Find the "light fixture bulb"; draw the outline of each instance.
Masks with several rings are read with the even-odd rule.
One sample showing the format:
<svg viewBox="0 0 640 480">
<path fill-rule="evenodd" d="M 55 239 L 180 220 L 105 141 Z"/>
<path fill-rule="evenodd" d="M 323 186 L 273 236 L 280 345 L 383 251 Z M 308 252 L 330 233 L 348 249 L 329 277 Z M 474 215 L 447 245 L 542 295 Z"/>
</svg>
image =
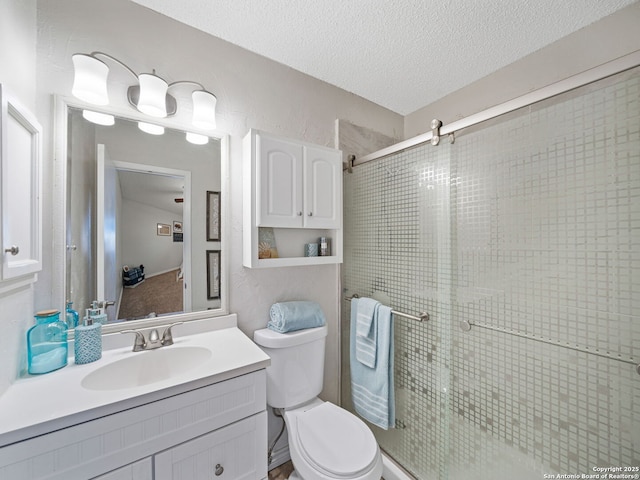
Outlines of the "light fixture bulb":
<svg viewBox="0 0 640 480">
<path fill-rule="evenodd" d="M 193 109 L 193 117 L 192 122 L 195 127 L 203 129 L 216 129 L 216 108 L 217 98 L 212 94 L 203 90 L 197 90 L 192 93 Z"/>
<path fill-rule="evenodd" d="M 186 132 L 186 140 L 191 143 L 197 145 L 204 145 L 208 143 L 209 139 L 209 137 L 204 135 L 197 134 L 190 132 Z"/>
<path fill-rule="evenodd" d="M 164 127 L 159 125 L 143 122 L 138 122 L 138 128 L 146 133 L 153 135 L 163 135 L 165 131 Z"/>
<path fill-rule="evenodd" d="M 137 109 L 141 112 L 154 117 L 163 118 L 167 116 L 166 101 L 166 97 L 168 85 L 163 79 L 153 74 L 140 74 L 138 77 L 140 88 L 140 93 L 137 105 Z"/>
<path fill-rule="evenodd" d="M 72 88 L 72 93 L 76 98 L 95 105 L 108 105 L 107 80 L 109 69 L 107 65 L 98 59 L 92 56 L 83 54 L 73 54 L 72 59 L 74 66 L 74 82 Z"/>
<path fill-rule="evenodd" d="M 111 126 L 115 124 L 115 119 L 113 115 L 107 114 L 102 113 L 89 110 L 83 110 L 82 115 L 86 120 L 95 124 L 106 126 Z"/>
</svg>

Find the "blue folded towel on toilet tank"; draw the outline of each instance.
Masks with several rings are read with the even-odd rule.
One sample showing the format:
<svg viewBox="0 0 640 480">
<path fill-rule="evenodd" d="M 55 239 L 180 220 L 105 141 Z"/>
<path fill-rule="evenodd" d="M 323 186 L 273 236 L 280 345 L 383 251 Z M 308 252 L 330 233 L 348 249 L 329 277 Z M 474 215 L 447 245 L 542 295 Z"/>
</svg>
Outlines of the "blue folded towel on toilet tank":
<svg viewBox="0 0 640 480">
<path fill-rule="evenodd" d="M 317 302 L 309 301 L 292 301 L 288 302 L 281 302 L 273 304 L 270 309 L 270 319 L 267 324 L 267 328 L 282 333 L 309 328 L 319 327 L 325 325 L 326 321 L 325 316 L 320 306 Z"/>
</svg>

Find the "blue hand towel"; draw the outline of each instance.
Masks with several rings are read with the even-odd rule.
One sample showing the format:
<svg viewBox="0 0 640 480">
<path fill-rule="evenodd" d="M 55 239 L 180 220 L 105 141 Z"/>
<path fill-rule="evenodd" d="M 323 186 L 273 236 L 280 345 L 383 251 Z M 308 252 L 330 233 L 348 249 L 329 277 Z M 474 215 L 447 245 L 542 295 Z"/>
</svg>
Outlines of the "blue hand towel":
<svg viewBox="0 0 640 480">
<path fill-rule="evenodd" d="M 267 324 L 267 328 L 275 331 L 281 333 L 309 328 L 324 326 L 326 322 L 325 316 L 319 304 L 311 301 L 292 301 L 290 302 L 282 302 L 273 304 L 270 309 L 270 319 Z"/>
<path fill-rule="evenodd" d="M 393 370 L 394 366 L 393 323 L 390 307 L 379 305 L 372 327 L 376 329 L 377 337 L 377 359 L 375 368 L 370 368 L 356 359 L 357 311 L 352 300 L 350 339 L 350 367 L 353 404 L 357 413 L 366 420 L 384 429 L 392 428 L 395 424 L 395 403 Z"/>
<path fill-rule="evenodd" d="M 356 309 L 357 314 L 356 329 L 356 341 L 355 345 L 356 351 L 356 359 L 368 367 L 374 368 L 376 363 L 377 345 L 377 330 L 374 319 L 377 315 L 380 302 L 370 298 L 363 297 L 358 299 L 352 299 L 352 309 Z"/>
</svg>

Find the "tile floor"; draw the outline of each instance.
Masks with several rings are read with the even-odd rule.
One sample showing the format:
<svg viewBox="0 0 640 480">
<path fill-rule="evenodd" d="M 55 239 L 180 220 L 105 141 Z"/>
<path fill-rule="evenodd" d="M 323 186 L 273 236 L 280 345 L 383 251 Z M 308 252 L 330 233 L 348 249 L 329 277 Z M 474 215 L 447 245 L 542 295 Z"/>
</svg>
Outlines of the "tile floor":
<svg viewBox="0 0 640 480">
<path fill-rule="evenodd" d="M 294 469 L 291 461 L 289 461 L 269 471 L 268 480 L 286 480 Z"/>
</svg>

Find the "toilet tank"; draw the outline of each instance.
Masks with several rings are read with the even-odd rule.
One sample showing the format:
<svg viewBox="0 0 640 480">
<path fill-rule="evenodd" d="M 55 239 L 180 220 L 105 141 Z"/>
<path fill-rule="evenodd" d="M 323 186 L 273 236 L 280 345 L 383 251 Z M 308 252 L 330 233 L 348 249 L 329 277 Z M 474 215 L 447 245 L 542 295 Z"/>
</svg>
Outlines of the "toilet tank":
<svg viewBox="0 0 640 480">
<path fill-rule="evenodd" d="M 271 407 L 280 408 L 288 408 L 302 404 L 316 397 L 322 391 L 323 379 L 325 343 L 328 330 L 326 326 L 285 333 L 279 333 L 266 328 L 254 332 L 254 341 L 271 359 L 271 365 L 266 369 L 267 377 L 267 402 Z"/>
</svg>

